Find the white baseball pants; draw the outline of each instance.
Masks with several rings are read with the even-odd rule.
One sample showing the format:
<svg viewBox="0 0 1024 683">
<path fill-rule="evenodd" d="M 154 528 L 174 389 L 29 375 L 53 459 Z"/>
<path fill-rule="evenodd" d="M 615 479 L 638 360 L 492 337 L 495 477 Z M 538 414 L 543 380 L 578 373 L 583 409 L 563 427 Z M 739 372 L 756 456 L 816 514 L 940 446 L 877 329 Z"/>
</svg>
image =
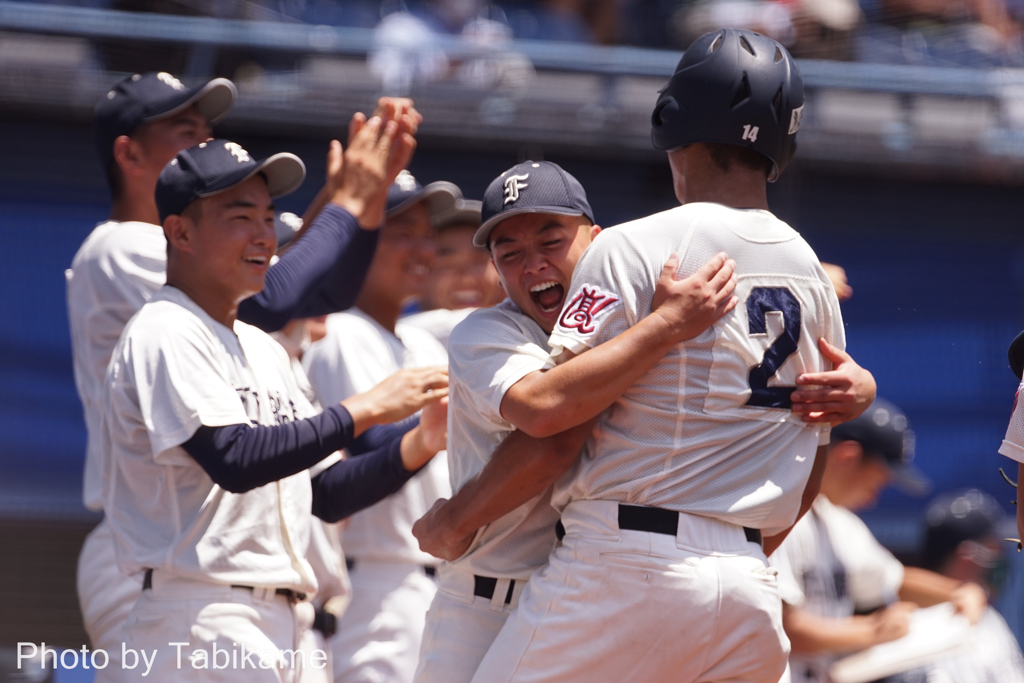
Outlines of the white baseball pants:
<svg viewBox="0 0 1024 683">
<path fill-rule="evenodd" d="M 338 631 L 330 640 L 334 666 L 335 683 L 411 683 L 417 666 L 426 613 L 438 587 L 435 580 L 426 575 L 422 566 L 416 564 L 357 560 L 349 573 L 352 589 L 352 601 L 338 624 Z"/>
<path fill-rule="evenodd" d="M 777 683 L 786 667 L 789 645 L 781 624 L 781 606 L 775 570 L 768 567 L 761 547 L 747 541 L 742 528 L 713 519 L 680 514 L 677 535 L 618 529 L 618 504 L 612 501 L 573 501 L 561 515 L 566 534 L 547 567 L 533 574 L 517 606 L 474 675 L 473 682 L 644 683 Z"/>
<path fill-rule="evenodd" d="M 104 669 L 96 670 L 95 683 L 105 683 L 118 680 L 121 670 L 121 660 L 122 626 L 141 592 L 142 575 L 126 576 L 121 574 L 117 564 L 113 538 L 105 518 L 86 538 L 79 556 L 77 571 L 77 590 L 85 628 L 94 650 L 103 649 L 110 658 L 110 664 Z"/>
<path fill-rule="evenodd" d="M 526 581 L 516 581 L 511 600 L 507 605 L 503 600 L 508 593 L 508 580 L 499 581 L 490 600 L 474 594 L 474 575 L 443 565 L 439 569 L 438 591 L 427 614 L 419 661 L 413 683 L 470 683 L 481 661 L 517 603 Z"/>
<path fill-rule="evenodd" d="M 123 627 L 125 653 L 122 664 L 121 680 L 135 682 L 164 681 L 193 681 L 197 683 L 298 683 L 305 667 L 327 667 L 328 659 L 302 649 L 315 612 L 309 602 L 292 603 L 288 597 L 275 594 L 272 589 L 237 588 L 166 576 L 158 570 L 153 573 L 152 588 L 142 592 Z"/>
</svg>

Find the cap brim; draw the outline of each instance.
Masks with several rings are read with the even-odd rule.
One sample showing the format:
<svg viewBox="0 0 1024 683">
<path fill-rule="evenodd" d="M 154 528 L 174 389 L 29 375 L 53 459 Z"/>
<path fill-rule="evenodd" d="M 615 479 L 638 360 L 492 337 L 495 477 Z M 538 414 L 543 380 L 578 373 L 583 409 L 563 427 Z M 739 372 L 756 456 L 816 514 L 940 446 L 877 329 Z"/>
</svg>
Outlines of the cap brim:
<svg viewBox="0 0 1024 683">
<path fill-rule="evenodd" d="M 474 200 L 463 200 L 456 203 L 455 207 L 437 218 L 435 222 L 435 227 L 440 230 L 449 227 L 459 225 L 471 225 L 475 227 L 479 226 L 481 222 L 482 201 Z"/>
<path fill-rule="evenodd" d="M 262 172 L 266 180 L 269 194 L 272 199 L 291 193 L 301 185 L 305 177 L 305 166 L 301 159 L 292 153 L 277 153 L 259 162 L 256 166 L 234 176 L 230 175 L 223 178 L 221 182 L 206 192 L 196 195 L 200 197 L 208 197 L 225 191 L 245 181 Z"/>
<path fill-rule="evenodd" d="M 440 217 L 454 208 L 458 200 L 462 198 L 461 190 L 455 184 L 445 181 L 438 181 L 427 185 L 420 190 L 386 212 L 386 217 L 393 217 L 405 211 L 420 202 L 426 202 L 432 225 Z"/>
<path fill-rule="evenodd" d="M 513 216 L 527 213 L 542 214 L 550 214 L 570 216 L 585 216 L 584 212 L 563 207 L 540 206 L 503 211 L 495 215 L 479 226 L 473 238 L 473 245 L 480 247 L 487 247 L 489 235 L 499 223 Z"/>
<path fill-rule="evenodd" d="M 237 96 L 237 90 L 232 81 L 222 78 L 216 78 L 195 90 L 183 101 L 175 104 L 166 110 L 143 119 L 142 123 L 150 123 L 170 117 L 194 105 L 211 125 L 226 117 Z"/>
<path fill-rule="evenodd" d="M 904 493 L 913 496 L 922 496 L 928 494 L 932 489 L 932 483 L 919 469 L 911 465 L 903 464 L 905 465 L 890 465 L 893 485 Z"/>
<path fill-rule="evenodd" d="M 1008 349 L 1008 359 L 1011 369 L 1017 378 L 1021 380 L 1024 373 L 1024 330 L 1015 337 Z"/>
</svg>

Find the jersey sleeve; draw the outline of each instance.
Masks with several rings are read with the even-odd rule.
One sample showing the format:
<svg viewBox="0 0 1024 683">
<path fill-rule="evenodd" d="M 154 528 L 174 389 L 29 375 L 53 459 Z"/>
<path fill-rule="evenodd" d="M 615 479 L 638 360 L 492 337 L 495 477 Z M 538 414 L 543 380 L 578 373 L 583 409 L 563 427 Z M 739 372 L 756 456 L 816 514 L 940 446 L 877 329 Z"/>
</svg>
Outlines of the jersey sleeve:
<svg viewBox="0 0 1024 683">
<path fill-rule="evenodd" d="M 565 350 L 577 354 L 594 347 L 624 332 L 638 321 L 637 310 L 649 310 L 654 287 L 649 271 L 640 254 L 618 233 L 601 233 L 579 260 L 558 321 L 550 338 L 552 354 L 555 358 Z M 645 301 L 647 308 L 641 308 Z"/>
<path fill-rule="evenodd" d="M 505 393 L 517 382 L 530 373 L 553 367 L 549 351 L 533 340 L 519 328 L 502 323 L 495 312 L 485 310 L 471 315 L 454 329 L 449 340 L 449 380 L 452 384 L 459 383 L 467 388 L 475 403 L 473 408 L 489 415 L 493 420 L 501 421 L 500 406 Z"/>
<path fill-rule="evenodd" d="M 836 551 L 847 570 L 849 595 L 859 611 L 866 611 L 886 605 L 896 600 L 903 581 L 904 567 L 891 552 L 881 545 L 861 519 L 852 512 L 836 507 L 836 518 L 830 525 L 829 533 Z"/>
<path fill-rule="evenodd" d="M 1024 382 L 1021 383 L 1015 397 L 1011 417 L 1002 443 L 998 450 L 999 453 L 1020 463 L 1024 463 L 1024 410 L 1019 401 L 1021 390 L 1024 386 Z"/>
<path fill-rule="evenodd" d="M 215 427 L 250 423 L 240 397 L 218 357 L 215 341 L 202 331 L 199 319 L 162 317 L 159 329 L 151 329 L 137 336 L 130 334 L 126 340 L 141 415 L 148 433 L 153 456 L 159 462 L 173 460 L 173 455 L 164 455 L 171 449 L 188 441 L 201 426 Z"/>
</svg>

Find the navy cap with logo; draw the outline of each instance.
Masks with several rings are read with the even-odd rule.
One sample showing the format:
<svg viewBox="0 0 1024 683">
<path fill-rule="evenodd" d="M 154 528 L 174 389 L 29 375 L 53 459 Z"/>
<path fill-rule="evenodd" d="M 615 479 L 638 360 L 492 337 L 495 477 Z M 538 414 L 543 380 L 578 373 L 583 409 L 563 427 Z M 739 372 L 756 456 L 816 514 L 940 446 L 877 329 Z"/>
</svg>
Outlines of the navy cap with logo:
<svg viewBox="0 0 1024 683">
<path fill-rule="evenodd" d="M 594 223 L 593 213 L 581 183 L 555 163 L 543 161 L 525 161 L 509 169 L 491 182 L 484 194 L 480 227 L 474 235 L 474 245 L 484 247 L 489 246 L 489 237 L 496 224 L 512 216 L 527 213 L 535 213 L 577 216 L 585 216 Z"/>
<path fill-rule="evenodd" d="M 451 211 L 462 198 L 462 193 L 458 186 L 446 181 L 433 182 L 424 187 L 406 170 L 402 170 L 388 189 L 386 208 L 386 217 L 390 218 L 398 215 L 420 202 L 425 202 L 432 226 L 443 215 Z"/>
<path fill-rule="evenodd" d="M 221 139 L 208 141 L 182 151 L 164 168 L 158 179 L 155 196 L 161 222 L 168 216 L 179 214 L 195 200 L 222 192 L 247 180 L 258 173 L 262 173 L 265 177 L 271 199 L 290 193 L 299 187 L 305 178 L 305 168 L 301 159 L 291 153 L 279 153 L 262 160 L 254 160 L 246 150 L 236 143 Z"/>
<path fill-rule="evenodd" d="M 928 506 L 925 517 L 926 526 L 925 541 L 922 559 L 926 568 L 937 570 L 961 543 L 968 540 L 979 541 L 1013 534 L 1013 522 L 995 499 L 990 495 L 976 489 L 969 489 L 964 491 L 945 493 L 937 497 Z"/>
<path fill-rule="evenodd" d="M 929 490 L 930 482 L 912 463 L 915 456 L 915 435 L 904 412 L 892 403 L 882 398 L 877 398 L 870 407 L 858 418 L 831 428 L 831 443 L 854 441 L 860 443 L 867 455 L 882 458 L 889 467 L 893 475 L 893 480 L 897 487 L 910 494 L 921 495 Z"/>
<path fill-rule="evenodd" d="M 219 78 L 189 89 L 175 77 L 165 72 L 152 73 L 136 74 L 116 83 L 96 105 L 94 115 L 94 133 L 97 147 L 105 169 L 113 160 L 113 143 L 119 136 L 132 134 L 141 124 L 154 122 L 174 115 L 188 108 L 194 104 L 211 125 L 224 117 L 232 106 L 237 94 L 236 88 L 230 80 Z"/>
</svg>

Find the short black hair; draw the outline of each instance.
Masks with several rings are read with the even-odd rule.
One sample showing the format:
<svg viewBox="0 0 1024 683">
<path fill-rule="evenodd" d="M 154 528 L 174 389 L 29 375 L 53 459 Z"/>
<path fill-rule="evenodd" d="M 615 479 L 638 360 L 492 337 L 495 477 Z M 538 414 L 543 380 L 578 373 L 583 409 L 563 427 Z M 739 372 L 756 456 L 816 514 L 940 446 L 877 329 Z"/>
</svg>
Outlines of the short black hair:
<svg viewBox="0 0 1024 683">
<path fill-rule="evenodd" d="M 728 171 L 735 165 L 752 170 L 761 171 L 767 180 L 773 169 L 773 162 L 766 156 L 749 148 L 723 143 L 706 143 L 712 161 L 723 171 Z"/>
</svg>

